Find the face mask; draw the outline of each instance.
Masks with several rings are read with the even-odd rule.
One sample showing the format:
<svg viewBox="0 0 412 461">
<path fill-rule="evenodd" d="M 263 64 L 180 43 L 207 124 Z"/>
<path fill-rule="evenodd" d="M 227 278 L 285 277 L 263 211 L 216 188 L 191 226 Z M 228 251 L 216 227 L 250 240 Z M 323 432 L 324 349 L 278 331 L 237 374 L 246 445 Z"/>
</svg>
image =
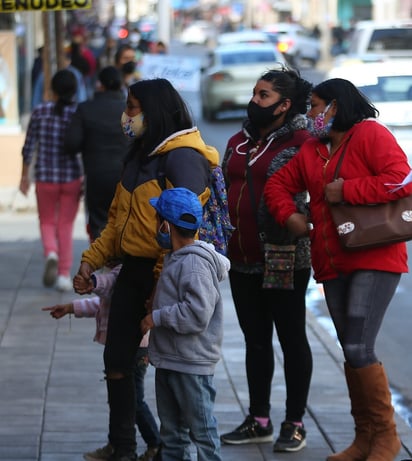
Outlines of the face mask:
<svg viewBox="0 0 412 461">
<path fill-rule="evenodd" d="M 126 136 L 133 138 L 137 138 L 141 137 L 144 133 L 146 129 L 144 125 L 144 114 L 140 113 L 133 117 L 129 117 L 124 111 L 121 118 L 121 124 L 123 132 Z"/>
<path fill-rule="evenodd" d="M 274 115 L 273 113 L 279 105 L 283 103 L 283 100 L 281 100 L 268 107 L 262 107 L 252 101 L 249 102 L 247 109 L 247 113 L 249 119 L 253 125 L 259 128 L 265 128 L 278 119 L 282 114 L 281 113 Z"/>
<path fill-rule="evenodd" d="M 162 232 L 163 224 L 163 222 L 160 227 L 156 236 L 156 240 L 160 247 L 164 249 L 172 249 L 171 239 L 169 226 L 167 225 L 168 232 Z"/>
<path fill-rule="evenodd" d="M 316 116 L 314 119 L 307 117 L 308 125 L 307 129 L 312 135 L 321 138 L 328 137 L 331 128 L 335 117 L 331 117 L 329 121 L 325 125 L 325 117 L 331 105 L 332 104 L 328 104 L 324 111 Z"/>
</svg>

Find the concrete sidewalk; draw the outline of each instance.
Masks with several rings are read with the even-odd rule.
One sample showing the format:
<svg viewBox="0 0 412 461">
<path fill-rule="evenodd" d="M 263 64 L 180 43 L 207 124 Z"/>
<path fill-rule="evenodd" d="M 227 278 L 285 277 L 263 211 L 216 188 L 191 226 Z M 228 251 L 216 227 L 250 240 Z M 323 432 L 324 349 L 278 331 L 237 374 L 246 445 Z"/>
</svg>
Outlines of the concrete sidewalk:
<svg viewBox="0 0 412 461">
<path fill-rule="evenodd" d="M 92 342 L 94 319 L 68 319 L 54 320 L 39 308 L 70 300 L 76 295 L 72 293 L 62 293 L 42 287 L 43 257 L 39 238 L 37 215 L 32 212 L 21 213 L 8 211 L 0 213 L 0 431 L 0 461 L 81 461 L 83 453 L 106 443 L 108 419 L 105 384 L 103 380 L 102 347 Z M 223 461 L 256 461 L 260 460 L 323 461 L 330 452 L 342 450 L 353 439 L 353 428 L 342 365 L 342 354 L 336 343 L 318 322 L 310 310 L 308 316 L 308 333 L 314 357 L 314 368 L 307 412 L 304 420 L 307 431 L 307 447 L 300 452 L 284 454 L 272 453 L 272 444 L 235 446 L 223 445 L 222 450 Z M 216 414 L 221 432 L 229 431 L 241 423 L 247 413 L 248 396 L 244 365 L 244 344 L 234 311 L 228 284 L 222 285 L 225 304 L 225 318 L 223 356 L 216 370 L 215 381 L 217 388 Z M 280 350 L 276 339 L 277 363 L 273 385 L 271 417 L 277 434 L 284 410 L 285 390 Z M 77 267 L 81 252 L 88 244 L 85 233 L 83 216 L 80 212 L 76 222 L 74 271 Z M 398 429 L 404 446 L 396 461 L 411 458 L 412 442 L 411 429 L 397 416 Z M 155 412 L 153 368 L 149 367 L 146 384 L 147 401 Z M 323 302 L 317 289 L 314 285 L 308 294 L 313 302 Z M 142 440 L 138 438 L 138 453 L 145 451 Z"/>
</svg>

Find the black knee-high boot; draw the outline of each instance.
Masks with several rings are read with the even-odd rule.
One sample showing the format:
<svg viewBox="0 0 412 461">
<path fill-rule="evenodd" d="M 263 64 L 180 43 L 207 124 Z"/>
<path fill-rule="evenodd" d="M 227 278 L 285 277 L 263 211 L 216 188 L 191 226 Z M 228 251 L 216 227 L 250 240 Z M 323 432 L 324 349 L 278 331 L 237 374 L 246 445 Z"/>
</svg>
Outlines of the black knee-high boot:
<svg viewBox="0 0 412 461">
<path fill-rule="evenodd" d="M 110 410 L 109 425 L 109 440 L 114 449 L 114 454 L 113 459 L 119 459 L 124 456 L 130 458 L 130 460 L 136 459 L 135 404 L 136 406 L 135 390 L 133 376 L 129 375 L 120 379 L 106 379 L 107 384 L 108 398 Z"/>
</svg>

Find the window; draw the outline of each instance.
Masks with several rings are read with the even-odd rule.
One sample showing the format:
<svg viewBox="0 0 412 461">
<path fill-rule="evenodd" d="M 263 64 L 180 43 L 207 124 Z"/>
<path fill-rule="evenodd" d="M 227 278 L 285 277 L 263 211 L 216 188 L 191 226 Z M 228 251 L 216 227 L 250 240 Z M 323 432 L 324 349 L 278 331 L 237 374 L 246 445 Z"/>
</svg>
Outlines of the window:
<svg viewBox="0 0 412 461">
<path fill-rule="evenodd" d="M 373 32 L 368 48 L 368 51 L 373 51 L 377 52 L 385 50 L 410 50 L 412 41 L 412 28 L 392 28 L 390 29 L 378 29 Z"/>
</svg>

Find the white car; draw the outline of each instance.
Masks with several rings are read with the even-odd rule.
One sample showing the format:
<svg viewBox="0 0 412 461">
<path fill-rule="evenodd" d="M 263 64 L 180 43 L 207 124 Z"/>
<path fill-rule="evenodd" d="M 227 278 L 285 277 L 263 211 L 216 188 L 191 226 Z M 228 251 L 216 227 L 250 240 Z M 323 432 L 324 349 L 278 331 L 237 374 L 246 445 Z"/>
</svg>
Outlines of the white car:
<svg viewBox="0 0 412 461">
<path fill-rule="evenodd" d="M 239 43 L 230 45 L 223 45 L 214 49 L 210 54 L 210 66 L 203 70 L 200 87 L 202 110 L 203 117 L 208 120 L 214 120 L 218 114 L 229 111 L 230 112 L 246 108 L 252 96 L 254 87 L 259 77 L 268 70 L 284 68 L 285 62 L 283 55 L 270 43 Z"/>
<path fill-rule="evenodd" d="M 274 24 L 266 25 L 262 30 L 267 34 L 271 36 L 273 41 L 276 41 L 278 50 L 283 53 L 286 59 L 294 66 L 299 67 L 306 62 L 308 62 L 315 67 L 321 56 L 321 43 L 319 39 L 312 34 L 314 32 L 298 24 L 290 23 L 276 23 Z"/>
<path fill-rule="evenodd" d="M 229 32 L 220 34 L 217 39 L 217 45 L 227 45 L 237 43 L 270 43 L 270 39 L 264 32 L 257 30 L 246 30 L 248 29 L 236 32 Z"/>
<path fill-rule="evenodd" d="M 412 156 L 412 61 L 400 59 L 368 63 L 349 61 L 329 71 L 327 78 L 343 78 L 352 82 L 362 93 L 366 95 L 379 111 L 379 120 L 387 126 L 394 134 L 400 145 L 408 156 L 411 166 Z"/>
<path fill-rule="evenodd" d="M 213 40 L 216 33 L 213 27 L 210 22 L 198 20 L 200 21 L 195 21 L 183 30 L 180 36 L 180 40 L 183 44 L 188 45 L 206 45 L 212 40 Z"/>
</svg>

